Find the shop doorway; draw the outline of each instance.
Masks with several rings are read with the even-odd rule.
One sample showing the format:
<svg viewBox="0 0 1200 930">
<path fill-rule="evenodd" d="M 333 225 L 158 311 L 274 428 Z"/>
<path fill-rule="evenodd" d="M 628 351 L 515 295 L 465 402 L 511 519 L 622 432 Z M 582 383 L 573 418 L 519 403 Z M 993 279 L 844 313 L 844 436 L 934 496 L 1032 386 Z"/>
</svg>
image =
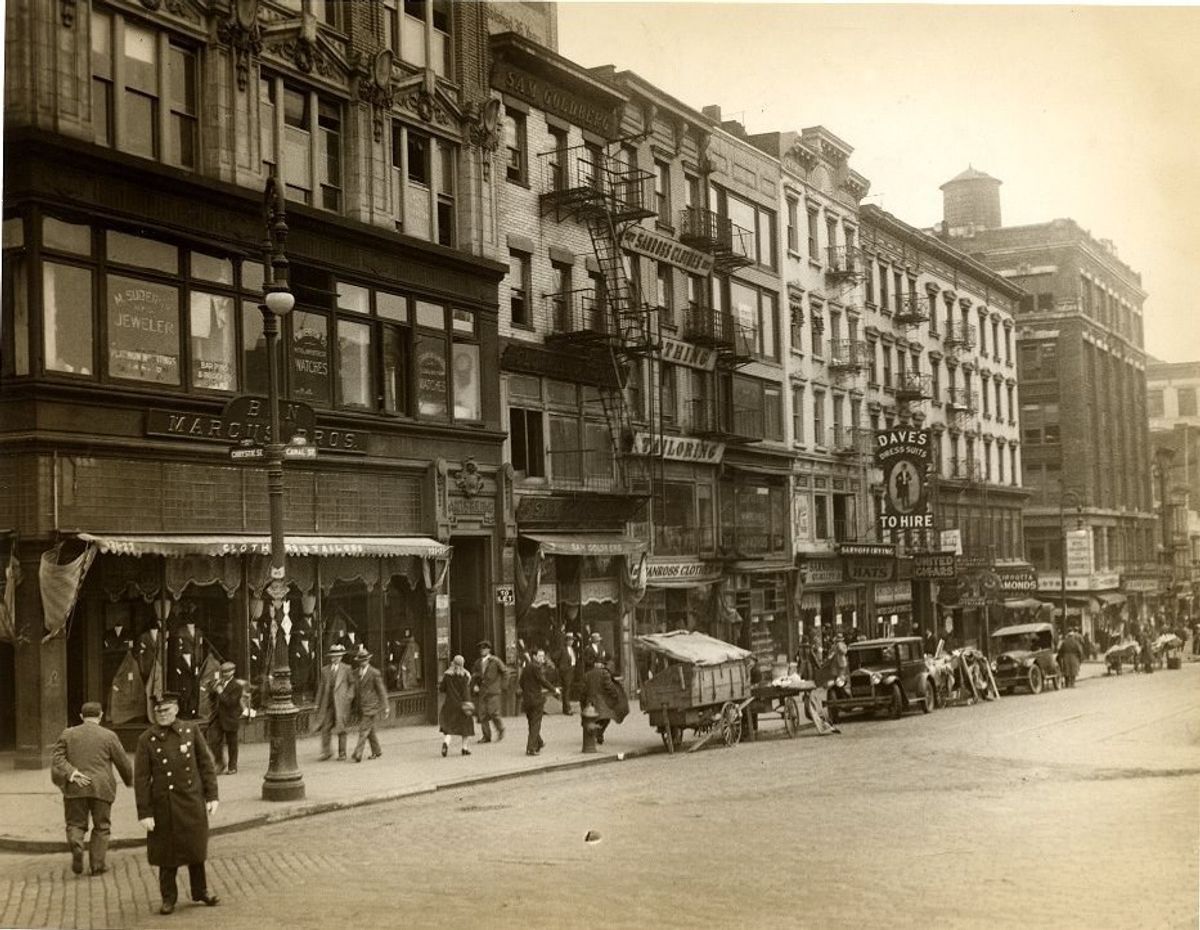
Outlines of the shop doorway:
<svg viewBox="0 0 1200 930">
<path fill-rule="evenodd" d="M 0 642 L 0 751 L 15 749 L 16 738 L 15 661 L 15 648 L 11 643 Z"/>
<path fill-rule="evenodd" d="M 482 639 L 494 640 L 486 593 L 489 588 L 488 540 L 483 538 L 452 537 L 453 556 L 449 572 L 451 635 L 451 654 L 464 656 L 469 668 L 478 654 L 477 643 Z M 503 643 L 492 642 L 497 654 L 503 654 Z"/>
</svg>

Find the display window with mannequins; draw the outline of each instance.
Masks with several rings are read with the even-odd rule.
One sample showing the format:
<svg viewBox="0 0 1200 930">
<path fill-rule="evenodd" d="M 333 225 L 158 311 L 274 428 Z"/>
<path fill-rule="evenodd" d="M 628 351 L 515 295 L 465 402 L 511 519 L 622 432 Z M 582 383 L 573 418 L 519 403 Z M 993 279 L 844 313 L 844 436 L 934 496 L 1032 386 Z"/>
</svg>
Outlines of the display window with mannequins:
<svg viewBox="0 0 1200 930">
<path fill-rule="evenodd" d="M 383 614 L 385 651 L 383 656 L 385 684 L 389 691 L 410 691 L 423 690 L 426 684 L 421 645 L 425 640 L 426 595 L 420 584 L 415 587 L 404 576 L 393 576 L 384 592 L 384 610 Z"/>
</svg>

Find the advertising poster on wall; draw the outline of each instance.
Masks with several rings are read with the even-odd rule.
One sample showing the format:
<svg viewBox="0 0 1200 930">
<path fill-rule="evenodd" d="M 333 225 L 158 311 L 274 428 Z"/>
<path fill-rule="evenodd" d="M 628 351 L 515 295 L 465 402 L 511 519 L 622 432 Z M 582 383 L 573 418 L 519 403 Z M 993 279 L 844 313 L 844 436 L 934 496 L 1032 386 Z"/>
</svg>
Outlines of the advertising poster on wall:
<svg viewBox="0 0 1200 930">
<path fill-rule="evenodd" d="M 875 463 L 883 472 L 885 493 L 880 525 L 883 530 L 933 529 L 933 519 L 928 483 L 932 447 L 928 430 L 920 429 L 896 428 L 877 432 L 875 439 Z"/>
</svg>

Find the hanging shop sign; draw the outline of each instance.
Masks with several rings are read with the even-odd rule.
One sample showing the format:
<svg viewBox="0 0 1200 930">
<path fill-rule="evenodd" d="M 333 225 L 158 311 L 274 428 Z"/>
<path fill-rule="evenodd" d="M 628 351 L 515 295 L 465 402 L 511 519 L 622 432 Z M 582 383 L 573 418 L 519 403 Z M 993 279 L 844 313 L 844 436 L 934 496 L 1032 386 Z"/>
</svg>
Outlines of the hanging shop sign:
<svg viewBox="0 0 1200 930">
<path fill-rule="evenodd" d="M 1089 529 L 1080 529 L 1066 532 L 1066 538 L 1067 574 L 1072 576 L 1087 575 L 1091 574 L 1093 563 L 1092 534 Z"/>
<path fill-rule="evenodd" d="M 917 554 L 913 556 L 912 567 L 912 577 L 920 579 L 935 579 L 954 578 L 957 572 L 956 558 L 952 551 L 948 553 L 933 553 Z"/>
<path fill-rule="evenodd" d="M 708 276 L 712 272 L 715 261 L 714 256 L 686 246 L 676 240 L 645 227 L 635 225 L 628 228 L 622 236 L 621 244 L 624 249 L 673 265 L 695 275 Z"/>
<path fill-rule="evenodd" d="M 876 606 L 891 606 L 911 603 L 912 597 L 911 583 L 907 582 L 890 582 L 876 585 L 874 591 L 874 601 Z"/>
<path fill-rule="evenodd" d="M 1031 567 L 1023 567 L 996 567 L 995 572 L 999 580 L 1001 591 L 1007 596 L 1032 594 L 1038 590 L 1037 572 Z"/>
<path fill-rule="evenodd" d="M 850 543 L 840 543 L 837 548 L 840 555 L 850 557 L 891 558 L 895 557 L 895 546 L 888 544 Z"/>
<path fill-rule="evenodd" d="M 1139 575 L 1123 574 L 1120 579 L 1120 586 L 1126 593 L 1157 593 L 1160 588 L 1160 580 L 1157 574 L 1151 575 Z"/>
<path fill-rule="evenodd" d="M 1093 575 L 1083 576 L 1075 576 L 1067 575 L 1066 580 L 1066 591 L 1098 591 L 1111 590 L 1117 588 L 1119 583 L 1119 575 L 1115 573 L 1098 573 Z M 1053 573 L 1039 573 L 1037 586 L 1039 591 L 1063 591 L 1062 579 L 1059 572 Z"/>
<path fill-rule="evenodd" d="M 646 432 L 638 431 L 633 434 L 632 455 L 659 457 L 669 460 L 701 464 L 719 464 L 722 460 L 725 448 L 724 443 L 706 441 L 689 437 L 669 436 L 653 436 Z"/>
<path fill-rule="evenodd" d="M 695 560 L 677 560 L 663 562 L 647 561 L 647 583 L 651 585 L 679 587 L 687 585 L 699 585 L 719 580 L 721 573 L 721 565 Z"/>
<path fill-rule="evenodd" d="M 233 444 L 249 439 L 258 444 L 266 444 L 268 429 L 265 420 L 232 419 L 223 415 L 199 414 L 152 408 L 147 411 L 144 432 L 146 436 L 177 438 Z M 311 433 L 299 426 L 303 418 L 293 420 L 281 419 L 281 439 L 287 443 L 299 435 L 308 440 L 308 444 L 322 451 L 358 454 L 366 454 L 369 435 L 366 431 L 311 427 Z M 288 428 L 283 425 L 289 422 L 294 424 Z"/>
<path fill-rule="evenodd" d="M 962 533 L 961 529 L 956 528 L 939 531 L 940 547 L 943 552 L 948 552 L 955 555 L 962 555 L 963 551 L 962 546 Z"/>
<path fill-rule="evenodd" d="M 892 531 L 903 529 L 933 529 L 933 518 L 928 491 L 928 476 L 931 458 L 930 430 L 897 428 L 877 432 L 875 436 L 875 463 L 882 469 L 885 489 L 883 510 L 879 517 L 881 529 Z"/>
<path fill-rule="evenodd" d="M 618 135 L 620 112 L 619 107 L 598 105 L 559 85 L 550 83 L 502 59 L 496 59 L 493 67 L 492 87 L 525 101 L 545 112 L 559 117 L 577 126 L 611 139 Z"/>
<path fill-rule="evenodd" d="M 510 606 L 515 605 L 516 601 L 515 594 L 515 588 L 513 584 L 499 584 L 495 586 L 495 598 L 497 603 L 503 606 Z"/>
<path fill-rule="evenodd" d="M 661 340 L 662 346 L 662 361 L 706 371 L 715 371 L 717 357 L 715 350 L 668 337 L 664 335 Z"/>
<path fill-rule="evenodd" d="M 863 557 L 845 558 L 845 571 L 847 579 L 853 581 L 888 581 L 893 578 L 895 562 L 893 558 Z"/>
<path fill-rule="evenodd" d="M 804 560 L 799 563 L 800 570 L 804 573 L 804 583 L 806 587 L 811 587 L 837 584 L 843 582 L 843 567 L 840 561 L 834 560 Z"/>
</svg>

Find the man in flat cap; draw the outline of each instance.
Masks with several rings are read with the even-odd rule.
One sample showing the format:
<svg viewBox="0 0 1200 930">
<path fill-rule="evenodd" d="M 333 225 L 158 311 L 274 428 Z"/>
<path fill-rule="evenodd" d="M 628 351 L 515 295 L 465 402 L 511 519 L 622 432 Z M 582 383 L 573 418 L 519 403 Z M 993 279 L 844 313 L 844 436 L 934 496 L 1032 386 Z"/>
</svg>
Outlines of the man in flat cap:
<svg viewBox="0 0 1200 930">
<path fill-rule="evenodd" d="M 177 869 L 187 865 L 192 901 L 210 906 L 218 905 L 219 899 L 208 887 L 205 866 L 208 836 L 208 819 L 218 809 L 218 792 L 213 757 L 195 721 L 178 721 L 179 697 L 170 691 L 155 699 L 152 706 L 154 723 L 139 736 L 135 758 L 134 779 L 139 822 L 148 833 L 147 846 L 149 864 L 158 867 L 162 903 L 160 914 L 171 914 L 177 902 Z"/>
<path fill-rule="evenodd" d="M 233 662 L 226 661 L 220 665 L 217 679 L 212 686 L 211 709 L 206 732 L 206 739 L 214 757 L 217 774 L 237 774 L 239 729 L 245 703 L 246 691 L 246 682 L 235 678 L 236 666 Z M 228 752 L 228 768 L 226 768 L 226 748 Z"/>
<path fill-rule="evenodd" d="M 359 650 L 355 655 L 356 669 L 354 673 L 355 699 L 358 715 L 358 739 L 352 756 L 354 763 L 362 762 L 363 748 L 369 741 L 371 752 L 370 759 L 378 758 L 383 754 L 376 732 L 376 722 L 379 717 L 387 718 L 390 713 L 386 689 L 381 672 L 369 663 L 373 655 L 361 643 Z"/>
<path fill-rule="evenodd" d="M 321 670 L 316 699 L 315 719 L 320 733 L 321 746 L 320 761 L 331 759 L 331 733 L 336 730 L 338 738 L 338 761 L 346 761 L 347 734 L 356 690 L 352 670 L 342 661 L 347 650 L 339 643 L 331 646 L 327 653 L 327 663 Z"/>
<path fill-rule="evenodd" d="M 485 640 L 478 643 L 480 656 L 473 668 L 473 690 L 476 695 L 476 714 L 480 722 L 482 731 L 481 744 L 492 741 L 490 724 L 494 724 L 496 731 L 496 742 L 502 740 L 505 732 L 500 713 L 501 698 L 505 679 L 508 671 L 507 667 L 500 658 L 492 654 L 490 641 Z"/>
<path fill-rule="evenodd" d="M 101 726 L 102 708 L 98 702 L 85 702 L 81 709 L 82 724 L 63 730 L 52 751 L 52 780 L 62 789 L 67 839 L 72 857 L 72 870 L 77 876 L 83 873 L 84 840 L 91 818 L 90 872 L 94 875 L 106 872 L 106 856 L 110 834 L 110 811 L 117 792 L 113 770 L 115 766 L 127 788 L 133 785 L 133 769 L 116 733 Z"/>
</svg>

